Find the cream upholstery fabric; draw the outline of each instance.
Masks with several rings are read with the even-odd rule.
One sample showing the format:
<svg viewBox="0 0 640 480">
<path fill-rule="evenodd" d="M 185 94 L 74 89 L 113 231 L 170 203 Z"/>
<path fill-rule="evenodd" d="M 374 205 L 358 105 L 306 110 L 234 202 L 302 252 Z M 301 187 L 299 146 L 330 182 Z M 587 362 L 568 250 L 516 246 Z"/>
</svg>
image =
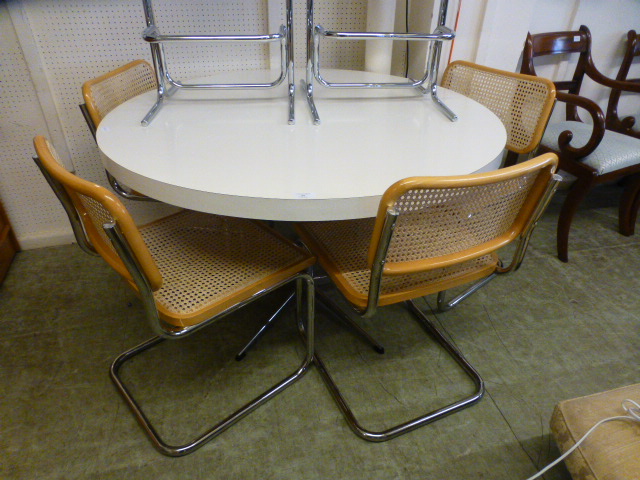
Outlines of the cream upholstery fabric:
<svg viewBox="0 0 640 480">
<path fill-rule="evenodd" d="M 581 160 L 585 164 L 595 169 L 600 175 L 640 163 L 640 140 L 629 136 L 607 130 L 601 142 L 595 151 Z M 580 147 L 586 144 L 592 132 L 592 126 L 581 122 L 565 121 L 551 124 L 547 127 L 540 144 L 558 152 L 558 138 L 561 132 L 568 130 L 573 132 L 572 146 Z"/>
<path fill-rule="evenodd" d="M 565 463 L 574 480 L 640 480 L 640 424 L 624 421 L 612 421 L 600 426 L 571 454 L 565 459 Z M 640 402 L 640 383 L 596 394 L 560 402 L 555 408 L 551 421 L 551 431 L 560 450 L 564 452 L 570 448 L 595 424 L 604 418 L 626 414 L 621 405 L 623 400 L 628 399 Z"/>
</svg>

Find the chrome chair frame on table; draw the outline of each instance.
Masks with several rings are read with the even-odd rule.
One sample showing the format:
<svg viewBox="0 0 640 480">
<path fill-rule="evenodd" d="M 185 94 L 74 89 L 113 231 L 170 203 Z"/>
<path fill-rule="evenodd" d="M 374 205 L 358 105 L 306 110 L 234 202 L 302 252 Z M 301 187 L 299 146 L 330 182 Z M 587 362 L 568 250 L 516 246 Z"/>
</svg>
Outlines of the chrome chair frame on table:
<svg viewBox="0 0 640 480">
<path fill-rule="evenodd" d="M 266 259 L 258 266 L 264 273 L 246 280 L 231 280 L 223 293 L 208 292 L 206 281 L 194 286 L 192 281 L 187 288 L 198 288 L 195 297 L 202 298 L 210 294 L 214 299 L 191 305 L 186 309 L 176 306 L 180 294 L 181 262 L 193 263 L 203 253 L 203 244 L 208 246 L 221 238 L 210 223 L 225 222 L 225 217 L 184 211 L 156 221 L 144 227 L 137 228 L 122 203 L 106 189 L 81 179 L 67 171 L 59 162 L 56 154 L 44 137 L 34 139 L 37 155 L 34 160 L 64 207 L 79 245 L 87 253 L 100 256 L 125 279 L 141 298 L 146 319 L 154 334 L 152 338 L 118 356 L 111 365 L 110 377 L 157 450 L 168 456 L 183 456 L 196 450 L 292 384 L 308 371 L 313 360 L 314 330 L 314 281 L 306 272 L 315 259 L 261 223 L 233 218 L 239 233 L 257 240 L 246 248 L 259 248 L 257 244 L 265 245 L 266 250 L 277 249 L 276 257 Z M 296 370 L 200 435 L 181 445 L 170 445 L 161 438 L 120 376 L 120 370 L 127 361 L 168 339 L 179 339 L 191 334 L 292 281 L 296 283 L 297 302 L 296 309 L 298 327 L 306 344 L 306 355 Z M 234 270 L 232 263 L 234 253 L 229 253 L 222 262 L 226 275 L 238 274 L 238 270 L 246 271 L 246 260 Z M 207 266 L 198 264 L 199 275 L 206 275 Z M 171 289 L 157 296 L 166 283 L 172 283 Z M 99 221 L 104 221 L 104 237 L 99 230 Z M 168 251 L 171 242 L 176 242 L 174 252 Z M 187 255 L 176 262 L 173 258 L 182 254 Z M 215 285 L 220 286 L 220 279 L 214 279 Z M 200 236 L 208 234 L 207 241 Z M 306 313 L 306 326 L 302 315 Z M 202 259 L 213 261 L 211 256 Z M 185 249 L 194 253 L 186 254 Z"/>
<path fill-rule="evenodd" d="M 84 101 L 79 107 L 95 141 L 98 126 L 104 117 L 113 109 L 122 103 L 144 92 L 154 89 L 157 85 L 153 68 L 149 63 L 143 60 L 135 60 L 112 71 L 88 81 L 82 85 L 82 93 Z M 110 186 L 118 195 L 129 200 L 146 201 L 157 201 L 152 198 L 141 194 L 120 183 L 109 171 L 105 170 Z"/>
<path fill-rule="evenodd" d="M 452 121 L 457 121 L 457 115 L 441 101 L 437 94 L 437 80 L 442 42 L 453 40 L 455 33 L 445 25 L 448 4 L 448 0 L 441 0 L 437 27 L 433 33 L 365 32 L 344 32 L 327 30 L 320 25 L 314 25 L 314 0 L 307 0 L 307 54 L 306 77 L 306 96 L 314 124 L 320 124 L 320 119 L 314 98 L 314 79 L 326 88 L 357 88 L 370 89 L 387 88 L 391 89 L 404 88 L 413 88 L 424 94 L 429 94 L 441 111 Z M 358 40 L 379 39 L 430 42 L 429 53 L 424 75 L 420 80 L 411 80 L 407 82 L 364 83 L 348 82 L 330 82 L 322 76 L 320 61 L 320 46 L 322 38 L 341 40 Z M 424 87 L 425 82 L 428 86 Z"/>
<path fill-rule="evenodd" d="M 415 304 L 414 299 L 471 282 L 475 282 L 454 304 L 467 297 L 486 282 L 486 278 L 515 271 L 521 264 L 533 230 L 553 195 L 561 178 L 555 172 L 558 160 L 555 154 L 546 154 L 521 164 L 487 173 L 455 177 L 415 177 L 402 180 L 390 187 L 382 198 L 376 219 L 333 222 L 310 222 L 296 225 L 297 232 L 345 298 L 362 318 L 373 317 L 378 307 L 404 302 L 423 326 L 453 358 L 476 386 L 473 393 L 442 407 L 381 431 L 368 430 L 357 419 L 317 351 L 314 358 L 323 379 L 351 429 L 362 439 L 377 442 L 389 440 L 472 405 L 480 400 L 484 393 L 484 382 L 476 370 Z M 504 267 L 495 252 L 517 239 L 518 243 L 510 263 Z"/>
<path fill-rule="evenodd" d="M 223 90 L 235 89 L 273 88 L 280 85 L 288 77 L 288 124 L 295 124 L 294 102 L 295 92 L 293 43 L 293 13 L 292 0 L 286 0 L 286 24 L 280 26 L 279 32 L 260 35 L 162 35 L 158 29 L 156 23 L 151 0 L 143 0 L 144 11 L 147 27 L 143 33 L 143 39 L 149 43 L 156 73 L 157 85 L 157 100 L 141 122 L 142 126 L 147 126 L 157 114 L 166 99 L 170 97 L 179 89 L 219 89 Z M 166 59 L 163 43 L 172 43 L 186 42 L 235 42 L 268 43 L 279 42 L 281 55 L 280 72 L 279 77 L 271 82 L 262 83 L 185 83 L 176 79 L 170 74 Z"/>
</svg>

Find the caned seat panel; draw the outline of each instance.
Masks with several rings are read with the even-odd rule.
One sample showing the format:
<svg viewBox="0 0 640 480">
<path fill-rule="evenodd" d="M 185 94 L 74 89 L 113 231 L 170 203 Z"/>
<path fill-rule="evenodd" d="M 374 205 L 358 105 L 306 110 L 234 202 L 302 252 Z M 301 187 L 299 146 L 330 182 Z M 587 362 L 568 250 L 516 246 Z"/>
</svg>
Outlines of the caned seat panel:
<svg viewBox="0 0 640 480">
<path fill-rule="evenodd" d="M 84 99 L 94 124 L 97 127 L 102 119 L 113 109 L 124 102 L 142 93 L 156 88 L 156 80 L 154 71 L 150 64 L 143 60 L 136 60 L 113 71 L 84 83 L 82 89 Z"/>
<path fill-rule="evenodd" d="M 522 154 L 532 152 L 539 144 L 555 100 L 555 88 L 552 82 L 543 78 L 493 69 L 468 62 L 456 61 L 449 65 L 443 76 L 442 86 L 448 88 L 476 101 L 486 107 L 499 117 L 507 130 L 507 149 Z"/>
<path fill-rule="evenodd" d="M 375 218 L 355 220 L 328 222 L 310 222 L 296 228 L 303 240 L 317 256 L 320 263 L 350 302 L 359 307 L 366 307 L 371 273 L 367 258 L 374 226 Z M 498 260 L 494 253 L 451 266 L 422 272 L 402 275 L 383 275 L 379 305 L 387 305 L 448 289 L 490 275 L 495 269 Z M 391 243 L 397 240 L 395 235 Z"/>
<path fill-rule="evenodd" d="M 264 289 L 288 278 L 311 265 L 314 259 L 304 251 L 290 244 L 259 222 L 236 218 L 216 216 L 190 211 L 184 211 L 140 228 L 141 233 L 163 277 L 162 287 L 153 293 L 161 318 L 170 323 L 183 326 L 195 324 L 214 315 Z"/>
</svg>

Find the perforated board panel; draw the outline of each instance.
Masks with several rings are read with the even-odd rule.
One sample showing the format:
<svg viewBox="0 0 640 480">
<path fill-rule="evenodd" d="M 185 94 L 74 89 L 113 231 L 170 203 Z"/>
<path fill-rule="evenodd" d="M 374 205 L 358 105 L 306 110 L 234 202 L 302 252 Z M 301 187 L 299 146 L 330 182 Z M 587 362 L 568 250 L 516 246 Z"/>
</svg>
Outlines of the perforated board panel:
<svg viewBox="0 0 640 480">
<path fill-rule="evenodd" d="M 34 86 L 31 81 L 28 68 L 4 3 L 0 3 L 0 30 L 2 34 L 0 45 L 0 66 L 2 73 L 0 80 L 0 196 L 21 246 L 27 248 L 39 237 L 45 236 L 53 239 L 54 244 L 65 238 L 71 238 L 71 230 L 64 211 L 33 161 L 34 151 L 31 139 L 37 134 L 46 134 L 46 127 Z"/>
<path fill-rule="evenodd" d="M 323 26 L 326 30 L 343 31 L 366 31 L 367 0 L 314 0 L 314 24 Z M 360 70 L 364 68 L 364 41 L 347 41 L 325 40 L 322 44 L 320 55 L 323 68 L 340 68 Z M 297 66 L 302 67 L 306 62 L 306 0 L 294 0 L 294 11 L 295 61 Z"/>
</svg>

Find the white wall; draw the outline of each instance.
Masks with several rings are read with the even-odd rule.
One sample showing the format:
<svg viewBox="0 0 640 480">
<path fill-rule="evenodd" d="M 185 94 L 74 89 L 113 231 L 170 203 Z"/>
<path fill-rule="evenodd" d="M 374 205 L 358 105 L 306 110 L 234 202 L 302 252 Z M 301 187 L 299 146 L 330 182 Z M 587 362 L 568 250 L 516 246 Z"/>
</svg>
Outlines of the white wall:
<svg viewBox="0 0 640 480">
<path fill-rule="evenodd" d="M 627 30 L 640 30 L 640 2 L 636 0 L 487 0 L 482 1 L 462 0 L 461 18 L 452 59 L 465 59 L 497 68 L 513 71 L 518 69 L 523 44 L 528 31 L 535 33 L 555 31 L 576 30 L 583 24 L 589 27 L 592 35 L 592 55 L 596 66 L 603 74 L 615 78 L 623 53 Z M 542 65 L 536 69 L 538 74 L 556 80 L 566 78 L 571 73 L 577 56 L 549 66 Z M 595 101 L 605 110 L 610 91 L 587 79 L 581 93 Z M 637 113 L 640 108 L 640 96 L 624 96 L 624 105 L 619 109 L 624 113 Z M 631 69 L 635 77 L 640 77 L 640 64 Z"/>
<path fill-rule="evenodd" d="M 99 160 L 99 153 L 79 111 L 80 87 L 83 82 L 137 58 L 150 60 L 149 47 L 140 39 L 144 23 L 141 0 L 10 0 L 0 3 L 0 195 L 22 246 L 28 248 L 71 241 L 71 233 L 65 215 L 31 160 L 33 134 L 42 133 L 52 138 L 61 152 L 70 154 L 70 165 L 82 176 L 103 185 L 107 182 Z M 593 34 L 593 53 L 597 66 L 607 75 L 614 76 L 622 54 L 622 39 L 630 28 L 640 29 L 640 1 L 634 0 L 450 0 L 447 25 L 453 27 L 460 6 L 460 16 L 452 59 L 465 59 L 508 70 L 516 70 L 526 32 L 574 29 L 585 23 Z M 246 30 L 269 30 L 283 9 L 283 0 L 240 0 L 233 2 L 213 2 L 209 0 L 154 0 L 157 10 L 165 9 L 164 18 L 171 28 L 209 33 L 258 32 Z M 316 0 L 316 19 L 336 29 L 363 29 L 367 21 L 368 0 Z M 269 53 L 259 48 L 252 50 L 216 52 L 218 71 L 260 67 L 269 64 Z M 432 9 L 438 9 L 439 0 L 410 0 L 409 5 L 411 30 L 422 30 L 433 25 Z M 326 57 L 330 66 L 361 68 L 365 65 L 364 47 L 354 46 L 344 51 L 332 51 Z M 304 28 L 305 0 L 294 0 L 295 59 L 298 66 L 303 66 L 305 49 Z M 211 65 L 207 60 L 211 55 L 181 54 L 185 71 L 206 71 Z M 393 5 L 396 29 L 403 25 L 406 0 L 375 0 L 382 11 Z M 606 107 L 607 92 L 589 83 L 584 92 Z M 128 203 L 140 217 L 157 214 L 158 206 Z M 638 109 L 637 98 L 626 98 L 622 111 Z M 404 57 L 402 51 L 395 48 L 393 69 Z M 564 74 L 566 65 L 549 70 L 549 74 Z M 188 17 L 190 8 L 195 8 L 199 15 Z M 410 55 L 420 57 L 421 53 L 415 48 Z M 449 50 L 445 48 L 442 57 L 448 60 Z M 634 67 L 635 76 L 640 77 L 639 67 Z"/>
</svg>

